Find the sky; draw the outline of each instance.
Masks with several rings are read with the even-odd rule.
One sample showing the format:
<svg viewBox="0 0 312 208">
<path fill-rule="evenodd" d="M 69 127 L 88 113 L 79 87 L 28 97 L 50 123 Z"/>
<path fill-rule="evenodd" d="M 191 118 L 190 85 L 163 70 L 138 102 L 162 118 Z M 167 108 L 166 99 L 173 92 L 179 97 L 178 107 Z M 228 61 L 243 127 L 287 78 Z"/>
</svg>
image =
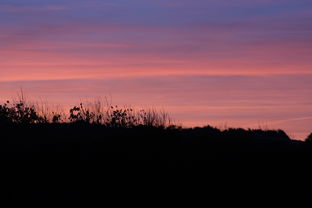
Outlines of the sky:
<svg viewBox="0 0 312 208">
<path fill-rule="evenodd" d="M 52 103 L 59 103 L 63 105 L 74 104 L 85 98 L 110 97 L 114 104 L 148 107 L 154 107 L 168 111 L 176 122 L 188 126 L 201 126 L 209 124 L 219 127 L 271 128 L 284 130 L 294 139 L 304 139 L 312 130 L 312 0 L 138 0 L 0 0 L 0 102 L 12 98 L 22 88 L 25 93 L 35 99 L 45 99 Z"/>
</svg>

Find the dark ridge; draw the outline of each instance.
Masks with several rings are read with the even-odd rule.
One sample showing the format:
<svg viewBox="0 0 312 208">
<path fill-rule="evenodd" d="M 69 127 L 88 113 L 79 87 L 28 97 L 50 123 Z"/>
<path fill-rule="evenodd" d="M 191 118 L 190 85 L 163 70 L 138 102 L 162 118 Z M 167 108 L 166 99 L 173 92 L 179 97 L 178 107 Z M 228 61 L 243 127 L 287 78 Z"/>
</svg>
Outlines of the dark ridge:
<svg viewBox="0 0 312 208">
<path fill-rule="evenodd" d="M 93 203 L 107 204 L 108 202 L 118 204 L 122 201 L 139 204 L 147 203 L 160 206 L 166 203 L 173 205 L 183 204 L 193 206 L 215 202 L 221 205 L 227 202 L 236 203 L 246 203 L 250 200 L 254 203 L 273 201 L 277 202 L 296 203 L 309 201 L 311 195 L 310 170 L 312 155 L 311 134 L 305 142 L 291 140 L 283 130 L 226 129 L 222 130 L 210 126 L 193 128 L 183 128 L 163 122 L 156 114 L 149 115 L 143 113 L 140 122 L 129 117 L 131 110 L 113 109 L 105 122 L 96 122 L 95 115 L 79 106 L 71 109 L 70 120 L 66 122 L 55 119 L 49 120 L 41 115 L 33 108 L 25 105 L 12 106 L 8 104 L 0 106 L 0 158 L 3 182 L 1 196 L 11 202 L 26 201 L 56 202 L 63 201 Z"/>
</svg>

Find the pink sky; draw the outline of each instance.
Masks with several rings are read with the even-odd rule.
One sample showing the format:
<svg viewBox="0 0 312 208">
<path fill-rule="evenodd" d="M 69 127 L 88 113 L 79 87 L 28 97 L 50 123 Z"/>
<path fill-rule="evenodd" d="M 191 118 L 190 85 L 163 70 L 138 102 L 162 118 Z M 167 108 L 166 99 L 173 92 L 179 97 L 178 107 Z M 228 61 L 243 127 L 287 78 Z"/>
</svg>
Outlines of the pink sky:
<svg viewBox="0 0 312 208">
<path fill-rule="evenodd" d="M 264 127 L 285 129 L 293 138 L 304 139 L 312 130 L 312 37 L 312 3 L 306 0 L 298 1 L 251 1 L 242 0 L 226 1 L 204 0 L 162 1 L 141 0 L 91 1 L 48 1 L 30 0 L 26 2 L 4 0 L 0 5 L 0 101 L 14 97 L 21 87 L 32 99 L 47 99 L 51 102 L 63 104 L 76 103 L 85 98 L 111 96 L 114 103 L 124 105 L 157 107 L 169 111 L 176 120 L 188 126 L 212 124 L 217 126 Z"/>
</svg>

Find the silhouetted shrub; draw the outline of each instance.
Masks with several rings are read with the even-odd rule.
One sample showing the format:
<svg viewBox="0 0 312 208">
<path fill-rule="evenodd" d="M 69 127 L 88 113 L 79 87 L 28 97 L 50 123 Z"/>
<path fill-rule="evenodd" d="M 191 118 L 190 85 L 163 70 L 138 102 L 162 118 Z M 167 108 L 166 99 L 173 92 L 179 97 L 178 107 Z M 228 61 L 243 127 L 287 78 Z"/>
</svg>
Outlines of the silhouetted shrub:
<svg viewBox="0 0 312 208">
<path fill-rule="evenodd" d="M 11 108 L 8 107 L 9 101 L 6 101 L 8 102 L 2 105 L 0 105 L 0 122 L 3 123 L 11 123 L 12 121 L 12 112 Z"/>
<path fill-rule="evenodd" d="M 154 109 L 142 109 L 140 110 L 128 107 L 122 107 L 103 104 L 101 101 L 89 102 L 86 105 L 82 103 L 69 109 L 68 115 L 65 110 L 58 110 L 54 108 L 52 112 L 48 104 L 36 105 L 31 104 L 25 101 L 22 93 L 21 95 L 19 101 L 12 104 L 8 101 L 2 105 L 0 105 L 0 123 L 30 124 L 43 123 L 75 123 L 96 124 L 108 127 L 129 128 L 137 126 L 160 127 L 166 128 L 172 124 L 171 119 L 168 113 L 162 111 L 158 111 Z"/>
<path fill-rule="evenodd" d="M 4 105 L 0 105 L 0 123 L 5 123 L 26 124 L 43 123 L 47 122 L 47 118 L 43 116 L 40 116 L 36 111 L 35 107 L 30 105 L 27 105 L 25 101 L 20 100 L 19 102 L 11 104 L 8 100 Z"/>
<path fill-rule="evenodd" d="M 121 127 L 126 128 L 135 126 L 139 124 L 138 120 L 135 114 L 134 113 L 133 109 L 129 108 L 120 108 L 117 106 L 112 106 L 111 105 L 110 110 L 107 111 L 106 123 L 104 124 L 110 127 Z"/>
<path fill-rule="evenodd" d="M 102 121 L 103 117 L 102 112 L 93 112 L 88 108 L 87 108 L 82 104 L 84 103 L 80 103 L 80 106 L 74 106 L 74 107 L 70 109 L 69 113 L 70 113 L 69 117 L 69 121 L 74 123 L 77 122 L 87 123 L 92 124 L 97 123 L 95 124 L 100 124 Z"/>
<path fill-rule="evenodd" d="M 306 139 L 307 142 L 312 142 L 312 132 Z"/>
<path fill-rule="evenodd" d="M 62 121 L 62 115 L 54 113 L 55 112 L 52 112 L 53 116 L 52 117 L 52 123 L 61 123 Z"/>
<path fill-rule="evenodd" d="M 191 131 L 193 136 L 200 137 L 208 136 L 212 138 L 225 138 L 250 140 L 250 138 L 258 139 L 262 141 L 286 141 L 291 140 L 283 130 L 270 130 L 264 131 L 260 129 L 254 129 L 230 128 L 223 130 L 221 130 L 211 126 L 200 127 L 196 127 L 192 129 L 184 129 L 172 124 L 171 119 L 168 113 L 151 109 L 145 109 L 137 110 L 127 107 L 123 107 L 103 105 L 101 102 L 87 103 L 87 106 L 80 102 L 80 105 L 72 107 L 67 114 L 64 112 L 58 111 L 58 113 L 52 112 L 28 103 L 21 99 L 20 101 L 11 103 L 8 101 L 2 105 L 0 105 L 0 124 L 35 124 L 46 123 L 61 124 L 70 123 L 95 124 L 110 128 L 154 127 L 168 130 L 168 132 L 172 132 L 180 134 L 182 132 L 187 134 Z M 312 142 L 312 133 L 307 139 L 308 142 Z"/>
<path fill-rule="evenodd" d="M 82 123 L 97 124 L 101 124 L 105 126 L 114 128 L 118 127 L 123 128 L 129 128 L 140 125 L 154 127 L 166 127 L 171 125 L 171 120 L 169 114 L 163 112 L 159 112 L 155 110 L 147 109 L 149 110 L 141 110 L 137 111 L 132 108 L 126 107 L 111 106 L 104 108 L 97 104 L 97 107 L 95 109 L 92 103 L 87 105 L 87 108 L 81 102 L 79 106 L 75 106 L 70 109 L 68 118 L 70 123 L 75 123 L 79 122 Z M 61 117 L 55 117 L 54 120 L 59 120 Z"/>
</svg>

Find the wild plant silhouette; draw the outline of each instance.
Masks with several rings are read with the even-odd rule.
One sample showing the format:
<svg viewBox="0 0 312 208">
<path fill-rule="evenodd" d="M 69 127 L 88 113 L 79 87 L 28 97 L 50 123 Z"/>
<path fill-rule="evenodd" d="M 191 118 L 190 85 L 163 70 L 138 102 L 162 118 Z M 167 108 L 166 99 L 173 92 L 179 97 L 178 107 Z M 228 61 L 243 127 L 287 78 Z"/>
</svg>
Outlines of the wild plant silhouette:
<svg viewBox="0 0 312 208">
<path fill-rule="evenodd" d="M 8 101 L 2 105 L 0 105 L 0 124 L 26 124 L 55 123 L 73 123 L 96 124 L 111 127 L 130 128 L 135 126 L 166 127 L 171 125 L 171 118 L 167 113 L 158 111 L 151 109 L 146 110 L 142 109 L 137 111 L 132 108 L 126 107 L 124 108 L 116 106 L 111 106 L 93 111 L 90 106 L 86 106 L 81 102 L 79 106 L 75 106 L 69 109 L 68 119 L 65 114 L 56 113 L 52 111 L 50 116 L 39 112 L 35 105 L 32 105 L 23 100 L 19 100 L 18 102 L 12 102 Z"/>
<path fill-rule="evenodd" d="M 312 132 L 306 139 L 307 142 L 312 142 Z"/>
<path fill-rule="evenodd" d="M 24 101 L 20 100 L 21 101 L 12 104 L 8 101 L 2 105 L 0 105 L 0 123 L 9 124 L 27 124 L 44 123 L 48 122 L 46 117 L 42 116 L 39 115 L 36 111 L 35 107 L 27 105 Z"/>
</svg>

